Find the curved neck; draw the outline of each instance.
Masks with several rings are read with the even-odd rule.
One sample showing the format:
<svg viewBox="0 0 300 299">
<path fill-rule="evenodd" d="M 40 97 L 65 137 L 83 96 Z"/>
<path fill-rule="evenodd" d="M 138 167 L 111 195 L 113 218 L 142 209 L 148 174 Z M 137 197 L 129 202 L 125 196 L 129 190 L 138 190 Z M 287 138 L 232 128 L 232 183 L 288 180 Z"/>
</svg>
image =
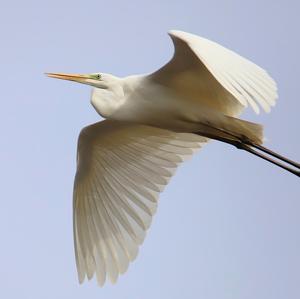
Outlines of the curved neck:
<svg viewBox="0 0 300 299">
<path fill-rule="evenodd" d="M 93 88 L 91 98 L 91 103 L 95 109 L 102 117 L 107 118 L 113 114 L 123 103 L 125 101 L 124 96 L 123 86 L 120 79 L 118 82 L 114 82 L 110 84 L 109 85 L 106 89 L 98 88 Z"/>
</svg>

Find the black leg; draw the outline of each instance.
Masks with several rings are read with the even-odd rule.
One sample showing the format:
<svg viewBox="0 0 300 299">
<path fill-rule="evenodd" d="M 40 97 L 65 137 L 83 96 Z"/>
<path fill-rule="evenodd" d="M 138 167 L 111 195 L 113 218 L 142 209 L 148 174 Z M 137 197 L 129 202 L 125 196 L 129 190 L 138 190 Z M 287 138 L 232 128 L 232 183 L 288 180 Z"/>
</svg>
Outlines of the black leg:
<svg viewBox="0 0 300 299">
<path fill-rule="evenodd" d="M 300 169 L 300 164 L 285 157 L 261 145 L 253 144 L 249 144 L 249 145 L 262 151 L 280 160 L 297 168 Z"/>
<path fill-rule="evenodd" d="M 254 144 L 249 140 L 245 137 L 241 139 L 234 135 L 226 132 L 222 130 L 218 130 L 222 132 L 222 136 L 220 136 L 213 134 L 197 132 L 196 134 L 204 136 L 213 139 L 235 146 L 236 148 L 244 150 L 269 162 L 279 167 L 284 169 L 289 172 L 299 177 L 300 177 L 300 171 L 289 166 L 276 160 L 271 158 L 252 148 L 253 147 L 274 157 L 281 161 L 282 161 L 299 169 L 299 163 L 295 162 L 280 155 L 262 146 Z"/>
<path fill-rule="evenodd" d="M 299 177 L 300 177 L 300 171 L 292 168 L 284 164 L 269 157 L 257 151 L 256 151 L 249 146 L 245 144 L 241 143 L 241 144 L 238 148 L 246 151 L 263 159 L 288 171 L 294 174 Z"/>
</svg>

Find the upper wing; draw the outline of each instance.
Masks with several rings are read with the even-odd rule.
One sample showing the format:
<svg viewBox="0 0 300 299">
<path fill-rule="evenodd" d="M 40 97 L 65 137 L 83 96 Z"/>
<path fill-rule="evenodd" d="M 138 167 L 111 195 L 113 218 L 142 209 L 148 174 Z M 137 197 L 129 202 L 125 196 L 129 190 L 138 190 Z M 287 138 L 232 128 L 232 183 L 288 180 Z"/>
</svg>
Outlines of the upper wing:
<svg viewBox="0 0 300 299">
<path fill-rule="evenodd" d="M 107 275 L 113 283 L 117 280 L 119 273 L 125 273 L 129 263 L 137 256 L 138 247 L 143 241 L 146 231 L 150 225 L 152 217 L 156 210 L 158 196 L 174 173 L 179 164 L 194 153 L 208 139 L 189 133 L 177 133 L 148 126 L 106 120 L 84 128 L 80 134 L 78 144 L 77 171 L 74 186 L 74 233 L 77 268 L 80 282 L 84 280 L 86 274 L 90 280 L 96 271 L 98 283 L 103 286 Z"/>
<path fill-rule="evenodd" d="M 266 112 L 270 111 L 270 106 L 273 106 L 277 97 L 277 89 L 275 81 L 268 75 L 266 71 L 250 61 L 216 43 L 192 34 L 179 31 L 170 31 L 169 34 L 174 42 L 175 52 L 173 58 L 164 67 L 148 77 L 151 79 L 174 90 L 179 93 L 183 94 L 186 98 L 190 98 L 205 102 L 208 106 L 218 109 L 227 114 L 233 116 L 249 104 L 257 114 L 259 111 L 258 103 Z"/>
</svg>

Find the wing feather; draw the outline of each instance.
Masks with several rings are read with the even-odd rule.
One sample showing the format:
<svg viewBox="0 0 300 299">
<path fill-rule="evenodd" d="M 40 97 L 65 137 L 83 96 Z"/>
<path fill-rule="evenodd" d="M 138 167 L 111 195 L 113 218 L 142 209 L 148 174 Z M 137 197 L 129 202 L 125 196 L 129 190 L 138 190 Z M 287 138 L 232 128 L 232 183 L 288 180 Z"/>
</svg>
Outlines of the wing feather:
<svg viewBox="0 0 300 299">
<path fill-rule="evenodd" d="M 108 277 L 112 283 L 117 281 L 119 274 L 126 272 L 130 261 L 134 260 L 137 255 L 139 246 L 143 241 L 157 207 L 158 196 L 174 173 L 177 166 L 183 161 L 190 156 L 206 142 L 206 138 L 185 133 L 175 133 L 170 131 L 144 126 L 106 120 L 87 127 L 81 131 L 78 143 L 77 170 L 74 186 L 74 226 L 75 250 L 79 281 L 83 282 L 85 277 L 91 279 L 95 273 L 99 285 L 103 285 Z"/>
<path fill-rule="evenodd" d="M 161 84 L 173 89 L 188 98 L 192 98 L 212 108 L 221 110 L 225 114 L 233 116 L 240 112 L 240 107 L 247 107 L 248 103 L 256 113 L 259 113 L 259 105 L 264 111 L 269 112 L 272 105 L 274 107 L 277 97 L 277 87 L 275 82 L 265 70 L 234 52 L 210 40 L 185 32 L 172 30 L 169 33 L 174 43 L 175 51 L 173 58 L 163 67 L 155 73 L 150 75 L 149 78 Z"/>
</svg>

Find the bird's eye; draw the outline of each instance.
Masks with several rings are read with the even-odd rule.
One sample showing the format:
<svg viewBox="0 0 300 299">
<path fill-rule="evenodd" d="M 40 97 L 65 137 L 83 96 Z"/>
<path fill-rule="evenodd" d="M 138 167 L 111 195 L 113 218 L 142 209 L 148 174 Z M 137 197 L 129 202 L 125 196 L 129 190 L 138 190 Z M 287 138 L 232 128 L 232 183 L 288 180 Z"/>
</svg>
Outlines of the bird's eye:
<svg viewBox="0 0 300 299">
<path fill-rule="evenodd" d="M 101 79 L 101 74 L 99 73 L 95 73 L 97 74 L 91 74 L 90 76 L 92 79 L 99 80 Z"/>
</svg>

